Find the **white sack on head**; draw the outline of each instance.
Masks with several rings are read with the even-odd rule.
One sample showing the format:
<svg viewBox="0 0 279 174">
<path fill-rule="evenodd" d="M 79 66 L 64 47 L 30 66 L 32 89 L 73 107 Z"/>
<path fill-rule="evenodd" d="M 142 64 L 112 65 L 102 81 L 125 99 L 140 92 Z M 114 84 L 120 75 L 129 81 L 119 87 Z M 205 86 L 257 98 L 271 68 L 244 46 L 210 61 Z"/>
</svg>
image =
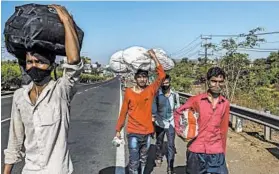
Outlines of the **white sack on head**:
<svg viewBox="0 0 279 174">
<path fill-rule="evenodd" d="M 150 61 L 149 57 L 147 56 L 147 52 L 148 50 L 142 47 L 137 46 L 133 46 L 128 48 L 123 51 L 123 60 L 128 64 L 137 63 L 135 62 L 144 63 L 149 63 Z"/>
<path fill-rule="evenodd" d="M 123 56 L 122 57 L 123 53 L 123 50 L 121 50 L 116 52 L 111 56 L 110 61 L 111 62 L 117 62 L 124 63 Z"/>
<path fill-rule="evenodd" d="M 119 73 L 123 73 L 128 71 L 127 65 L 125 64 L 123 64 L 119 62 L 110 62 L 110 65 L 109 65 L 112 70 L 113 71 Z"/>
<path fill-rule="evenodd" d="M 121 50 L 117 52 L 112 55 L 109 63 L 110 68 L 115 72 L 119 72 L 118 73 L 122 72 L 126 72 L 128 71 L 128 67 L 127 66 L 124 62 L 122 55 L 123 54 L 123 50 Z"/>
<path fill-rule="evenodd" d="M 152 60 L 149 57 L 147 52 L 148 50 L 142 47 L 137 46 L 133 46 L 133 47 L 128 48 L 124 50 L 123 54 L 123 58 L 126 64 L 130 65 L 134 70 L 141 69 L 148 70 L 152 67 L 149 66 L 152 64 Z"/>
<path fill-rule="evenodd" d="M 160 48 L 157 48 L 153 49 L 158 59 L 162 66 L 163 66 L 164 70 L 169 70 L 173 68 L 174 68 L 175 64 L 174 64 L 173 60 L 168 57 L 166 52 L 162 49 Z"/>
<path fill-rule="evenodd" d="M 126 64 L 128 70 L 126 71 L 131 71 L 135 72 L 139 69 L 154 71 L 156 66 L 155 67 L 155 62 L 150 58 L 148 52 L 147 54 L 148 49 L 138 46 L 132 46 L 119 53 L 120 52 L 115 53 L 112 57 L 111 60 L 121 62 L 122 64 Z M 166 52 L 163 49 L 157 48 L 154 51 L 159 61 L 162 65 L 165 70 L 169 70 L 173 68 L 174 64 L 173 60 L 168 57 Z"/>
</svg>

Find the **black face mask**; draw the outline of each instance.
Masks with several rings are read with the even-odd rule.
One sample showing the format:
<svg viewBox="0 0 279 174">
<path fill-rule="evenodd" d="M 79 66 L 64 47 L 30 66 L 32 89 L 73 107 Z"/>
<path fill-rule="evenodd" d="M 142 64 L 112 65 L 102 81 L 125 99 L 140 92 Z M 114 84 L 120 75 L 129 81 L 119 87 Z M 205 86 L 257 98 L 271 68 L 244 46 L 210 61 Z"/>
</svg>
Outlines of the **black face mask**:
<svg viewBox="0 0 279 174">
<path fill-rule="evenodd" d="M 36 67 L 33 67 L 26 71 L 27 73 L 31 78 L 36 85 L 41 86 L 45 85 L 47 83 L 51 80 L 51 69 L 45 70 L 40 69 Z"/>
<path fill-rule="evenodd" d="M 164 85 L 162 86 L 161 87 L 163 92 L 167 92 L 170 88 L 170 85 L 166 86 Z"/>
<path fill-rule="evenodd" d="M 217 98 L 222 94 L 218 93 L 215 93 L 211 91 L 209 91 L 211 94 L 213 98 Z"/>
<path fill-rule="evenodd" d="M 216 88 L 215 88 L 208 83 L 209 91 L 213 97 L 214 98 L 218 98 L 221 94 L 222 89 L 220 87 Z"/>
</svg>

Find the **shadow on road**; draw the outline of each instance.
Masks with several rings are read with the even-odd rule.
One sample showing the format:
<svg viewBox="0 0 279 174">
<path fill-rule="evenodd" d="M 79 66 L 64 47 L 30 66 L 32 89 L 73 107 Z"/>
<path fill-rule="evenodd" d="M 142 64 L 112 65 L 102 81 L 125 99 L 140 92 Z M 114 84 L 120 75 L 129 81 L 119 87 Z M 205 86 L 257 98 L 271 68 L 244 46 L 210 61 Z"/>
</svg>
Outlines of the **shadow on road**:
<svg viewBox="0 0 279 174">
<path fill-rule="evenodd" d="M 175 169 L 174 170 L 176 174 L 185 174 L 186 172 L 186 166 L 177 166 L 173 168 Z"/>
<path fill-rule="evenodd" d="M 145 171 L 145 174 L 149 174 L 153 171 L 154 167 L 156 167 L 155 161 L 156 155 L 156 146 L 152 144 L 151 143 L 148 154 L 147 163 Z"/>
<path fill-rule="evenodd" d="M 149 149 L 147 163 L 146 168 L 144 174 L 151 174 L 153 172 L 154 174 L 158 174 L 156 173 L 154 173 L 154 169 L 156 166 L 155 160 L 156 158 L 156 146 L 153 144 L 151 144 Z M 111 166 L 103 169 L 99 171 L 99 174 L 115 174 L 116 167 L 115 166 Z M 175 169 L 173 170 L 177 173 L 175 174 L 185 174 L 186 172 L 186 167 L 184 166 L 177 166 L 173 168 Z M 163 150 L 162 150 L 164 157 L 166 154 L 167 142 L 164 142 L 163 146 Z M 125 173 L 129 173 L 128 170 L 128 166 L 126 166 L 125 171 Z M 120 167 L 120 170 L 123 170 L 123 167 Z M 166 162 L 166 160 L 163 161 Z"/>
<path fill-rule="evenodd" d="M 276 148 L 266 148 L 269 152 L 279 160 L 279 146 Z"/>
<path fill-rule="evenodd" d="M 112 167 L 108 167 L 103 169 L 99 171 L 99 174 L 115 174 L 115 172 L 116 168 L 121 171 L 125 170 L 125 173 L 128 173 L 128 167 L 122 168 L 124 167 L 120 167 L 110 166 Z"/>
<path fill-rule="evenodd" d="M 155 158 L 156 160 L 156 146 L 153 144 L 151 144 L 148 155 L 147 164 L 145 172 L 145 174 L 149 174 L 153 172 L 155 167 L 156 167 Z M 174 167 L 174 171 L 178 174 L 185 174 L 185 166 L 176 166 L 178 167 Z M 165 157 L 164 159 L 168 158 L 167 157 L 167 144 L 166 140 L 163 144 L 162 153 L 163 157 L 164 155 Z M 164 160 L 164 163 L 168 162 L 165 160 Z"/>
<path fill-rule="evenodd" d="M 246 132 L 247 134 L 256 138 L 264 142 L 267 142 L 276 146 L 277 147 L 271 148 L 266 148 L 270 153 L 278 159 L 279 159 L 279 144 L 275 142 L 265 140 L 264 136 L 259 134 L 258 132 Z"/>
</svg>

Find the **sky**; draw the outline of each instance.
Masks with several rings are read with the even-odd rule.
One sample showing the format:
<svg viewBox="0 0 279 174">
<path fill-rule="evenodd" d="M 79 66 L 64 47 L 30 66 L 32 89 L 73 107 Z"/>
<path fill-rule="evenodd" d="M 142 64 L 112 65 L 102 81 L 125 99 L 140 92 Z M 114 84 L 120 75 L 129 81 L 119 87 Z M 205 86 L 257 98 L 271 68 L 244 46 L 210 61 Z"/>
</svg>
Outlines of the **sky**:
<svg viewBox="0 0 279 174">
<path fill-rule="evenodd" d="M 199 52 L 201 48 L 199 44 L 202 40 L 198 39 L 190 46 L 179 52 L 177 52 L 183 48 L 200 35 L 233 34 L 247 33 L 250 30 L 257 27 L 263 27 L 265 32 L 279 31 L 279 2 L 194 2 L 148 2 L 144 1 L 140 2 L 102 2 L 86 1 L 80 2 L 76 1 L 56 1 L 56 3 L 65 6 L 74 17 L 75 22 L 85 33 L 81 55 L 90 57 L 93 62 L 98 62 L 102 64 L 107 64 L 112 54 L 117 51 L 125 49 L 131 46 L 141 46 L 147 48 L 162 48 L 174 58 L 189 57 L 192 59 L 197 58 Z M 8 18 L 13 14 L 15 6 L 31 3 L 27 1 L 1 1 L 1 33 L 3 33 L 5 23 Z M 279 34 L 261 36 L 271 43 L 262 44 L 260 48 L 279 49 Z M 246 52 L 250 54 L 250 58 L 266 57 L 269 53 L 267 52 Z M 218 44 L 222 38 L 211 37 L 213 38 L 207 42 Z M 55 2 L 47 1 L 37 1 L 34 3 L 45 4 L 52 4 Z"/>
</svg>

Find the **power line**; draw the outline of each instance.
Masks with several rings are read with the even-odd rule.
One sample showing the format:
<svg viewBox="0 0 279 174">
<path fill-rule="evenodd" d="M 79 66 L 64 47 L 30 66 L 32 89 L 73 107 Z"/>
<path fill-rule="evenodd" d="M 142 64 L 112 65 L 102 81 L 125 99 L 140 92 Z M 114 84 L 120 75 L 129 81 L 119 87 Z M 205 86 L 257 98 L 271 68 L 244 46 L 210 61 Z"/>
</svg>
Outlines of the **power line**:
<svg viewBox="0 0 279 174">
<path fill-rule="evenodd" d="M 221 35 L 215 34 L 213 35 L 209 35 L 207 36 L 216 37 L 245 37 L 251 35 L 251 34 L 244 34 L 230 35 L 223 35 L 219 34 Z M 258 36 L 259 35 L 266 35 L 275 34 L 279 34 L 279 31 L 276 31 L 272 32 L 268 32 L 260 33 L 252 34 Z"/>
<path fill-rule="evenodd" d="M 279 34 L 279 31 L 273 31 L 275 32 L 271 32 L 259 33 L 253 35 L 264 35 L 275 34 Z M 250 34 L 245 35 L 248 36 Z"/>
<path fill-rule="evenodd" d="M 189 48 L 183 52 L 182 52 L 177 55 L 181 54 L 179 55 L 183 54 L 185 55 L 186 54 L 187 54 L 199 46 L 201 46 L 202 42 L 200 42 L 195 45 Z"/>
<path fill-rule="evenodd" d="M 224 54 L 216 52 L 213 52 L 213 55 L 221 56 L 225 55 Z"/>
<path fill-rule="evenodd" d="M 253 49 L 249 49 L 239 48 L 237 49 L 241 51 L 245 51 L 258 52 L 274 52 L 279 51 L 279 50 L 265 50 Z"/>
<path fill-rule="evenodd" d="M 172 55 L 174 55 L 182 51 L 188 47 L 193 43 L 198 40 L 201 36 L 200 34 L 198 37 L 197 37 L 187 45 L 178 51 L 171 54 Z"/>
<path fill-rule="evenodd" d="M 198 46 L 202 44 L 202 42 L 200 42 L 198 43 L 192 47 L 191 47 L 184 52 L 182 52 L 176 55 L 176 58 L 179 54 L 179 56 L 183 55 L 187 55 L 189 53 L 193 50 L 195 50 Z"/>
<path fill-rule="evenodd" d="M 279 41 L 272 41 L 270 42 L 265 42 L 259 43 L 259 45 L 264 44 L 270 44 L 275 43 L 279 43 Z M 213 45 L 215 45 L 217 47 L 222 45 L 222 43 L 218 43 L 217 45 L 217 43 L 213 43 Z"/>
<path fill-rule="evenodd" d="M 262 44 L 275 43 L 279 43 L 279 41 L 271 41 L 273 42 L 269 42 L 259 43 Z"/>
<path fill-rule="evenodd" d="M 197 53 L 198 53 L 202 50 L 197 50 L 197 51 L 188 56 L 190 60 L 194 55 L 197 55 L 195 54 L 199 55 Z"/>
<path fill-rule="evenodd" d="M 253 48 L 241 47 L 237 48 L 240 49 L 244 49 L 257 50 L 270 51 L 278 51 L 279 49 L 279 48 Z"/>
</svg>

